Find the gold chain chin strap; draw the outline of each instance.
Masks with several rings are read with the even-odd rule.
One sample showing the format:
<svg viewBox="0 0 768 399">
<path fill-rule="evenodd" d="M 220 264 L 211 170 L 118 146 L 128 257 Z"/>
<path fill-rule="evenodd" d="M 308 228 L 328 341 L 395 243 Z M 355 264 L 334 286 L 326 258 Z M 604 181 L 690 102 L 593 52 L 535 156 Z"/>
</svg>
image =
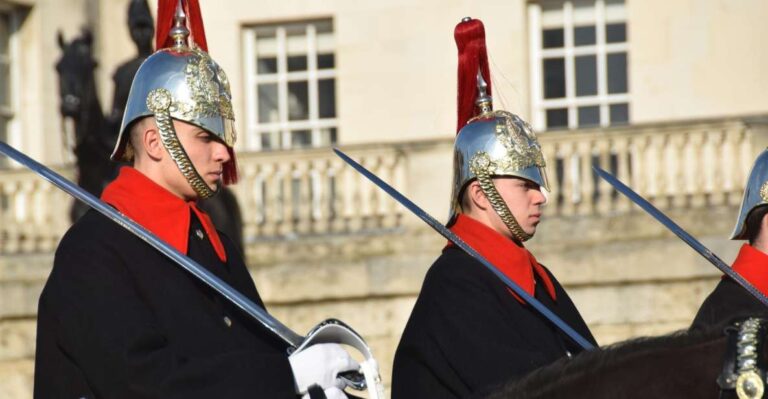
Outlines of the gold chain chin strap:
<svg viewBox="0 0 768 399">
<path fill-rule="evenodd" d="M 195 192 L 197 193 L 200 199 L 206 199 L 217 193 L 208 186 L 196 170 L 190 160 L 179 141 L 173 126 L 169 111 L 172 99 L 170 92 L 165 89 L 156 89 L 151 91 L 147 98 L 147 103 L 149 110 L 153 112 L 156 120 L 161 139 L 165 148 Z"/>
<path fill-rule="evenodd" d="M 525 242 L 534 236 L 533 235 L 526 233 L 519 224 L 512 214 L 507 205 L 501 197 L 496 188 L 489 174 L 483 170 L 479 170 L 476 174 L 479 185 L 485 194 L 492 206 L 503 222 L 508 228 L 514 237 L 521 242 Z"/>
</svg>

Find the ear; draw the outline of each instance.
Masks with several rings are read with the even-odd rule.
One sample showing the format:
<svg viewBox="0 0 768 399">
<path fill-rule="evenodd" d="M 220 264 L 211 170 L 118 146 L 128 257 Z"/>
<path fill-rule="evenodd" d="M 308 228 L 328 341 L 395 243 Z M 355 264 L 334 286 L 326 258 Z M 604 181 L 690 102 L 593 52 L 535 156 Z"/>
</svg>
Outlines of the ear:
<svg viewBox="0 0 768 399">
<path fill-rule="evenodd" d="M 466 187 L 465 191 L 469 201 L 472 206 L 484 211 L 490 208 L 491 205 L 477 180 L 474 180 Z"/>
<path fill-rule="evenodd" d="M 66 44 L 62 33 L 61 30 L 58 30 L 57 33 L 57 42 L 60 49 L 64 50 L 66 46 Z"/>
<path fill-rule="evenodd" d="M 92 33 L 90 29 L 86 27 L 82 28 L 82 36 L 84 43 L 88 45 L 89 47 L 92 45 L 93 41 L 93 37 Z"/>
<path fill-rule="evenodd" d="M 140 135 L 143 147 L 143 151 L 153 160 L 158 161 L 162 159 L 165 155 L 165 147 L 164 147 L 158 130 L 155 124 L 148 121 L 144 124 L 144 128 Z"/>
</svg>

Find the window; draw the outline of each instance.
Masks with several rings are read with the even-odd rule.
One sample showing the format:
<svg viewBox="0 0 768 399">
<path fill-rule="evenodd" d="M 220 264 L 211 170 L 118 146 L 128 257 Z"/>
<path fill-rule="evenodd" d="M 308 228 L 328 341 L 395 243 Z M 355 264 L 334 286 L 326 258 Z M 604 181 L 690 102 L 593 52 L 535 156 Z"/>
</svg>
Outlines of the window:
<svg viewBox="0 0 768 399">
<path fill-rule="evenodd" d="M 533 124 L 539 130 L 568 129 L 625 124 L 630 121 L 628 66 L 627 26 L 624 0 L 541 0 L 529 6 L 531 53 Z"/>
<path fill-rule="evenodd" d="M 261 25 L 245 29 L 244 34 L 245 52 L 247 120 L 247 133 L 244 141 L 247 150 L 268 150 L 315 147 L 332 145 L 336 142 L 337 134 L 336 103 L 336 75 L 332 20 L 317 20 L 297 23 Z"/>
</svg>

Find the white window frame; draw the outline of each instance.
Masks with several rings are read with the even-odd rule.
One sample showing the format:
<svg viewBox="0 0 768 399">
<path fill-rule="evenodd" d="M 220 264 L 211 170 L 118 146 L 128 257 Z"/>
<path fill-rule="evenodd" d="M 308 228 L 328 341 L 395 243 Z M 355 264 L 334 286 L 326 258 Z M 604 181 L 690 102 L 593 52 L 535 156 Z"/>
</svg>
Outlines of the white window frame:
<svg viewBox="0 0 768 399">
<path fill-rule="evenodd" d="M 322 130 L 336 128 L 338 136 L 338 117 L 319 119 L 319 96 L 318 81 L 325 79 L 334 79 L 335 84 L 337 80 L 336 65 L 329 69 L 317 69 L 317 33 L 315 23 L 328 21 L 333 28 L 333 21 L 329 19 L 322 19 L 280 24 L 257 25 L 248 27 L 243 30 L 246 100 L 246 136 L 243 141 L 246 150 L 262 151 L 261 133 L 265 131 L 277 131 L 281 137 L 278 145 L 271 149 L 288 149 L 292 147 L 291 131 L 308 129 L 311 133 L 311 147 L 331 144 L 323 141 Z M 302 23 L 306 24 L 307 71 L 287 72 L 286 26 L 290 25 L 294 26 Z M 273 74 L 258 74 L 256 62 L 257 55 L 257 30 L 266 26 L 275 26 L 277 45 L 277 72 Z M 299 121 L 288 121 L 288 81 L 302 81 L 308 81 L 308 119 Z M 276 83 L 278 90 L 278 122 L 260 123 L 258 119 L 259 111 L 258 86 L 265 83 Z M 336 52 L 334 47 L 334 58 Z M 337 105 L 339 100 L 335 99 Z"/>
<path fill-rule="evenodd" d="M 16 110 L 19 109 L 20 95 L 17 85 L 21 78 L 18 64 L 19 44 L 18 33 L 20 26 L 21 18 L 19 9 L 11 4 L 4 2 L 0 2 L 0 12 L 8 15 L 9 19 L 8 34 L 7 55 L 0 54 L 0 63 L 7 64 L 9 69 L 8 94 L 8 105 L 4 106 L 0 103 L 0 116 L 7 118 L 5 129 L 6 134 L 5 141 L 9 144 L 17 148 L 21 146 L 19 130 L 20 126 L 16 116 Z M 0 167 L 13 167 L 6 158 L 0 161 Z"/>
<path fill-rule="evenodd" d="M 572 0 L 564 0 L 563 13 L 564 46 L 562 48 L 542 49 L 542 35 L 545 27 L 542 18 L 542 9 L 539 2 L 530 3 L 528 8 L 530 57 L 532 111 L 532 124 L 537 130 L 546 131 L 546 109 L 568 108 L 568 129 L 578 129 L 578 106 L 600 106 L 600 126 L 610 126 L 609 105 L 625 103 L 630 106 L 630 93 L 608 94 L 606 55 L 610 53 L 623 52 L 629 56 L 628 40 L 622 43 L 606 43 L 605 23 L 627 22 L 625 2 L 623 16 L 618 18 L 606 18 L 605 0 L 595 0 L 596 45 L 574 46 L 573 30 L 574 26 L 573 7 Z M 575 57 L 582 55 L 597 55 L 597 95 L 576 97 L 575 64 Z M 565 98 L 544 99 L 543 64 L 545 58 L 563 57 L 565 61 Z"/>
</svg>

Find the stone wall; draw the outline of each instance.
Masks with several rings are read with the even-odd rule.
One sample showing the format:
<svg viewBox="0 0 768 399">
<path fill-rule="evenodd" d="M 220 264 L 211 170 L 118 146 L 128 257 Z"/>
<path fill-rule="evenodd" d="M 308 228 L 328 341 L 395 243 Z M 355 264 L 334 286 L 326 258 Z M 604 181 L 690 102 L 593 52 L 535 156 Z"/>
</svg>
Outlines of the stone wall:
<svg viewBox="0 0 768 399">
<path fill-rule="evenodd" d="M 597 217 L 546 218 L 529 246 L 540 261 L 551 268 L 568 290 L 601 344 L 606 344 L 634 336 L 660 334 L 687 327 L 703 299 L 718 280 L 718 271 L 648 216 L 638 211 L 624 215 Z M 325 318 L 339 318 L 357 329 L 370 343 L 380 363 L 385 381 L 389 382 L 394 351 L 427 269 L 444 244 L 444 240 L 426 227 L 404 228 L 386 233 L 307 237 L 302 239 L 256 242 L 249 246 L 247 254 L 252 273 L 270 312 L 301 334 Z M 0 398 L 26 398 L 31 396 L 37 299 L 51 264 L 50 253 L 0 257 Z M 729 263 L 740 245 L 725 239 L 730 231 L 737 209 L 734 205 L 689 211 L 674 211 L 669 214 Z"/>
</svg>

